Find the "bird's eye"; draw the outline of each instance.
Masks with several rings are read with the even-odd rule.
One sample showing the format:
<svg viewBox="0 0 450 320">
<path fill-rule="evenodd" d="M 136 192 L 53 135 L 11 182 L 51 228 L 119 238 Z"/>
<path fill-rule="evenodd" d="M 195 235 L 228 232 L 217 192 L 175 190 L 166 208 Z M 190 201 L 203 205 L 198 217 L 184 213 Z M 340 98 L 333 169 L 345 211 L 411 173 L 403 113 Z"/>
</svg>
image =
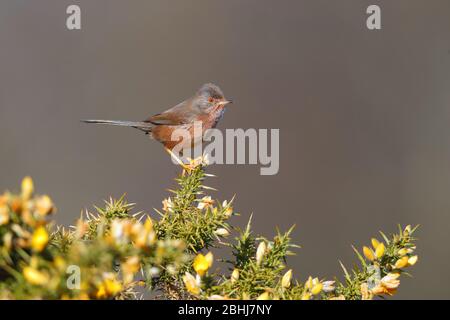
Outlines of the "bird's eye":
<svg viewBox="0 0 450 320">
<path fill-rule="evenodd" d="M 211 104 L 214 100 L 213 97 L 209 97 L 208 100 Z"/>
</svg>

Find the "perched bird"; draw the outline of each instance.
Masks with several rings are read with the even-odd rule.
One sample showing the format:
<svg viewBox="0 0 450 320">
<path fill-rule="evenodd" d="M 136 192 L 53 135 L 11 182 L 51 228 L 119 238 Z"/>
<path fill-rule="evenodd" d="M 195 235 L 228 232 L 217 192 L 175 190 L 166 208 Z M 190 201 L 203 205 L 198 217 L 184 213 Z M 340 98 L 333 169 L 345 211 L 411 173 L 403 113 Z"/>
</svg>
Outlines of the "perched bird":
<svg viewBox="0 0 450 320">
<path fill-rule="evenodd" d="M 203 141 L 203 135 L 199 136 L 194 136 L 194 125 L 201 124 L 201 132 L 203 133 L 208 129 L 214 128 L 222 117 L 226 106 L 232 101 L 226 99 L 221 89 L 217 86 L 213 84 L 204 84 L 192 97 L 169 109 L 161 113 L 154 115 L 143 121 L 136 122 L 128 121 L 102 120 L 81 120 L 82 122 L 89 123 L 112 125 L 131 127 L 141 130 L 163 144 L 167 151 L 171 151 L 176 146 L 181 143 L 183 147 L 193 147 Z M 183 142 L 184 139 L 179 136 L 174 138 L 173 133 L 177 130 L 183 130 L 189 134 L 191 138 Z"/>
</svg>

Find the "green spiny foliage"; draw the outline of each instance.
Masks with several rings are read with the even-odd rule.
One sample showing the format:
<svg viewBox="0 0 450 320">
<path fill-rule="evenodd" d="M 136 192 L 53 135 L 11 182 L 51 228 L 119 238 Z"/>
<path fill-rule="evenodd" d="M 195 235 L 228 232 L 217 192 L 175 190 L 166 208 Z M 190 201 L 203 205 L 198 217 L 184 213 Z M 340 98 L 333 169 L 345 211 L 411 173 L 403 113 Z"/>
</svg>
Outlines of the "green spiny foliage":
<svg viewBox="0 0 450 320">
<path fill-rule="evenodd" d="M 204 160 L 195 160 L 184 167 L 183 173 L 176 179 L 177 186 L 172 190 L 172 197 L 164 200 L 162 210 L 156 210 L 160 217 L 156 221 L 141 212 L 133 213 L 133 204 L 126 201 L 124 196 L 116 200 L 105 201 L 104 207 L 95 207 L 96 213 L 87 212 L 69 229 L 48 222 L 48 216 L 56 211 L 49 197 L 36 195 L 30 177 L 23 181 L 21 194 L 6 193 L 0 196 L 0 299 L 136 299 L 141 285 L 167 299 L 366 299 L 394 294 L 400 283 L 399 276 L 417 262 L 413 234 L 416 228 L 399 228 L 399 232 L 389 237 L 382 233 L 383 242 L 372 238 L 372 248 L 364 247 L 362 254 L 354 249 L 361 264 L 349 271 L 341 264 L 344 271 L 344 280 L 327 281 L 316 277 L 309 277 L 302 282 L 294 277 L 294 272 L 287 267 L 287 258 L 297 246 L 291 243 L 292 228 L 285 232 L 278 231 L 272 239 L 252 234 L 251 219 L 243 231 L 230 225 L 230 218 L 236 214 L 232 208 L 233 200 L 221 202 L 213 199 L 205 193 L 214 189 L 203 185 L 206 178 L 213 175 L 206 174 Z M 212 247 L 222 247 L 231 251 L 232 258 L 225 261 L 229 270 L 209 272 L 214 261 L 212 253 L 205 253 Z M 74 267 L 80 272 L 80 280 L 77 288 L 69 288 L 73 273 L 67 271 Z M 237 237 L 232 241 L 226 240 L 232 230 L 237 230 Z"/>
<path fill-rule="evenodd" d="M 204 186 L 202 183 L 206 175 L 202 166 L 198 166 L 176 179 L 180 188 L 171 191 L 174 195 L 173 199 L 169 198 L 163 201 L 164 206 L 163 212 L 158 211 L 162 218 L 154 225 L 159 237 L 164 238 L 176 238 L 184 241 L 192 253 L 196 253 L 202 249 L 207 248 L 213 245 L 214 241 L 218 239 L 216 231 L 220 229 L 230 230 L 230 225 L 226 222 L 230 216 L 229 210 L 232 202 L 214 206 L 215 201 L 208 197 L 198 198 L 204 194 L 204 190 L 209 190 L 213 188 Z"/>
</svg>

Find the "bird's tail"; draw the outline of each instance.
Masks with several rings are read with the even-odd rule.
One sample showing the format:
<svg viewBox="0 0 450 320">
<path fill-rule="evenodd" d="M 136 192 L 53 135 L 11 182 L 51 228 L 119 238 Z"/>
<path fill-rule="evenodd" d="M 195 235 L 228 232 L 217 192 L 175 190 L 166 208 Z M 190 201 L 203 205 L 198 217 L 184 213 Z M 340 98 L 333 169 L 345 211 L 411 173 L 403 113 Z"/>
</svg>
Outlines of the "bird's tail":
<svg viewBox="0 0 450 320">
<path fill-rule="evenodd" d="M 125 121 L 105 120 L 82 120 L 80 121 L 86 123 L 101 124 L 110 125 L 121 126 L 132 127 L 138 129 L 147 133 L 151 131 L 153 125 L 151 123 L 147 122 L 139 122 Z"/>
</svg>

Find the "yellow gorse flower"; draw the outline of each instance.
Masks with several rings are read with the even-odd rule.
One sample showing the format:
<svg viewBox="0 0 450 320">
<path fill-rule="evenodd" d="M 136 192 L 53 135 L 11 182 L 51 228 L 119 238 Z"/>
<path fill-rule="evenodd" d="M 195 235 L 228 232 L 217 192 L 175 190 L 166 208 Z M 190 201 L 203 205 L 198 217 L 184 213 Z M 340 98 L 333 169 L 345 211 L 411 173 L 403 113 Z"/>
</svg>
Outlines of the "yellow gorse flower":
<svg viewBox="0 0 450 320">
<path fill-rule="evenodd" d="M 33 180 L 32 181 L 31 177 L 27 176 L 22 180 L 21 189 L 21 196 L 23 200 L 29 200 L 31 197 L 34 191 L 34 187 Z"/>
<path fill-rule="evenodd" d="M 316 295 L 320 293 L 322 291 L 323 287 L 323 283 L 320 282 L 318 278 L 314 278 L 314 279 L 310 276 L 305 283 L 305 287 L 308 291 L 309 294 Z"/>
<path fill-rule="evenodd" d="M 373 295 L 372 291 L 369 290 L 368 287 L 367 283 L 362 283 L 360 287 L 361 297 L 362 300 L 371 300 L 373 299 Z"/>
<path fill-rule="evenodd" d="M 233 208 L 231 207 L 227 207 L 224 212 L 225 215 L 228 219 L 233 213 Z"/>
<path fill-rule="evenodd" d="M 227 300 L 227 297 L 226 297 L 219 295 L 212 295 L 208 297 L 208 300 Z"/>
<path fill-rule="evenodd" d="M 103 277 L 104 277 L 104 280 L 99 284 L 97 288 L 96 297 L 99 299 L 103 299 L 108 297 L 112 297 L 118 294 L 123 288 L 122 284 L 118 281 L 113 273 L 105 273 Z"/>
<path fill-rule="evenodd" d="M 31 243 L 31 245 L 32 249 L 39 252 L 43 250 L 46 246 L 49 240 L 49 236 L 46 229 L 44 229 L 46 228 L 41 226 L 35 230 L 32 236 Z"/>
<path fill-rule="evenodd" d="M 415 256 L 411 256 L 408 260 L 408 265 L 411 266 L 415 265 L 416 264 L 418 260 L 418 256 L 416 254 Z"/>
<path fill-rule="evenodd" d="M 396 261 L 395 265 L 394 265 L 396 269 L 400 269 L 406 267 L 408 264 L 408 260 L 409 260 L 407 256 L 405 256 Z"/>
<path fill-rule="evenodd" d="M 377 247 L 376 246 L 375 255 L 377 259 L 379 259 L 384 256 L 385 250 L 385 245 L 383 243 L 379 243 Z"/>
<path fill-rule="evenodd" d="M 39 197 L 36 201 L 36 210 L 39 215 L 43 217 L 44 217 L 49 214 L 53 211 L 54 207 L 52 200 L 47 195 L 43 195 L 45 196 Z"/>
<path fill-rule="evenodd" d="M 323 288 L 323 284 L 319 282 L 320 283 L 315 284 L 312 288 L 311 290 L 311 294 L 315 295 L 319 294 L 322 290 Z"/>
<path fill-rule="evenodd" d="M 194 295 L 198 295 L 199 294 L 201 290 L 199 281 L 191 274 L 188 272 L 187 271 L 183 277 L 183 281 L 188 292 Z"/>
<path fill-rule="evenodd" d="M 234 269 L 231 276 L 231 283 L 235 283 L 239 278 L 239 271 L 238 269 Z"/>
<path fill-rule="evenodd" d="M 223 228 L 218 228 L 214 233 L 215 235 L 223 237 L 227 237 L 231 234 L 230 233 L 227 229 Z"/>
<path fill-rule="evenodd" d="M 313 285 L 313 280 L 311 276 L 310 276 L 306 282 L 305 283 L 305 287 L 310 290 L 312 289 Z"/>
<path fill-rule="evenodd" d="M 209 253 L 205 255 L 201 254 L 201 253 L 196 256 L 193 262 L 193 267 L 197 274 L 201 276 L 203 276 L 212 265 L 213 261 L 213 256 L 211 252 L 209 252 Z"/>
<path fill-rule="evenodd" d="M 197 207 L 202 210 L 206 208 L 211 207 L 214 203 L 216 201 L 212 200 L 211 196 L 204 196 L 200 201 Z"/>
<path fill-rule="evenodd" d="M 99 299 L 103 299 L 107 297 L 106 289 L 104 285 L 102 283 L 98 288 L 97 292 L 96 293 L 96 298 Z"/>
<path fill-rule="evenodd" d="M 60 271 L 64 271 L 66 268 L 66 261 L 60 256 L 56 256 L 53 262 L 56 268 Z"/>
<path fill-rule="evenodd" d="M 374 249 L 375 251 L 380 243 L 376 238 L 372 238 L 371 241 L 372 245 Z"/>
<path fill-rule="evenodd" d="M 27 266 L 28 267 L 24 267 L 23 272 L 24 278 L 25 276 L 26 281 L 33 285 L 38 285 L 40 286 L 46 284 L 49 280 L 49 278 L 47 274 L 39 271 L 33 267 Z"/>
<path fill-rule="evenodd" d="M 122 284 L 118 281 L 115 279 L 106 279 L 104 283 L 105 285 L 106 291 L 109 295 L 113 296 L 119 293 L 122 289 Z"/>
<path fill-rule="evenodd" d="M 328 299 L 330 300 L 346 300 L 344 295 L 338 295 L 340 296 L 335 296 Z"/>
<path fill-rule="evenodd" d="M 408 235 L 410 234 L 412 229 L 411 226 L 412 225 L 407 225 L 404 230 L 404 232 L 407 236 Z"/>
<path fill-rule="evenodd" d="M 265 255 L 267 247 L 265 242 L 263 240 L 258 246 L 256 254 L 256 261 L 258 265 L 260 265 L 262 261 L 264 255 Z"/>
<path fill-rule="evenodd" d="M 10 221 L 8 209 L 6 206 L 1 206 L 0 209 L 0 226 L 7 224 Z"/>
<path fill-rule="evenodd" d="M 270 298 L 269 292 L 265 291 L 265 292 L 258 296 L 256 300 L 269 300 Z"/>
<path fill-rule="evenodd" d="M 122 265 L 123 278 L 125 283 L 130 283 L 134 278 L 135 274 L 139 271 L 140 267 L 140 260 L 138 256 L 132 256 L 127 259 Z"/>
<path fill-rule="evenodd" d="M 397 289 L 400 284 L 400 280 L 398 280 L 399 274 L 399 273 L 389 273 L 389 274 L 382 278 L 378 284 L 377 286 L 372 289 L 372 293 L 378 295 L 382 294 L 393 295 L 396 291 Z"/>
<path fill-rule="evenodd" d="M 301 300 L 310 300 L 311 298 L 311 294 L 308 292 L 306 292 L 302 295 Z"/>
<path fill-rule="evenodd" d="M 283 276 L 281 282 L 281 284 L 283 288 L 289 288 L 291 284 L 292 274 L 292 269 L 289 269 Z"/>
<path fill-rule="evenodd" d="M 372 250 L 369 248 L 365 246 L 364 245 L 363 250 L 364 255 L 368 260 L 372 261 L 375 260 L 375 257 Z"/>
<path fill-rule="evenodd" d="M 170 197 L 168 199 L 164 199 L 162 202 L 163 206 L 163 210 L 166 211 L 168 211 L 173 212 L 174 206 L 174 205 Z"/>
</svg>

